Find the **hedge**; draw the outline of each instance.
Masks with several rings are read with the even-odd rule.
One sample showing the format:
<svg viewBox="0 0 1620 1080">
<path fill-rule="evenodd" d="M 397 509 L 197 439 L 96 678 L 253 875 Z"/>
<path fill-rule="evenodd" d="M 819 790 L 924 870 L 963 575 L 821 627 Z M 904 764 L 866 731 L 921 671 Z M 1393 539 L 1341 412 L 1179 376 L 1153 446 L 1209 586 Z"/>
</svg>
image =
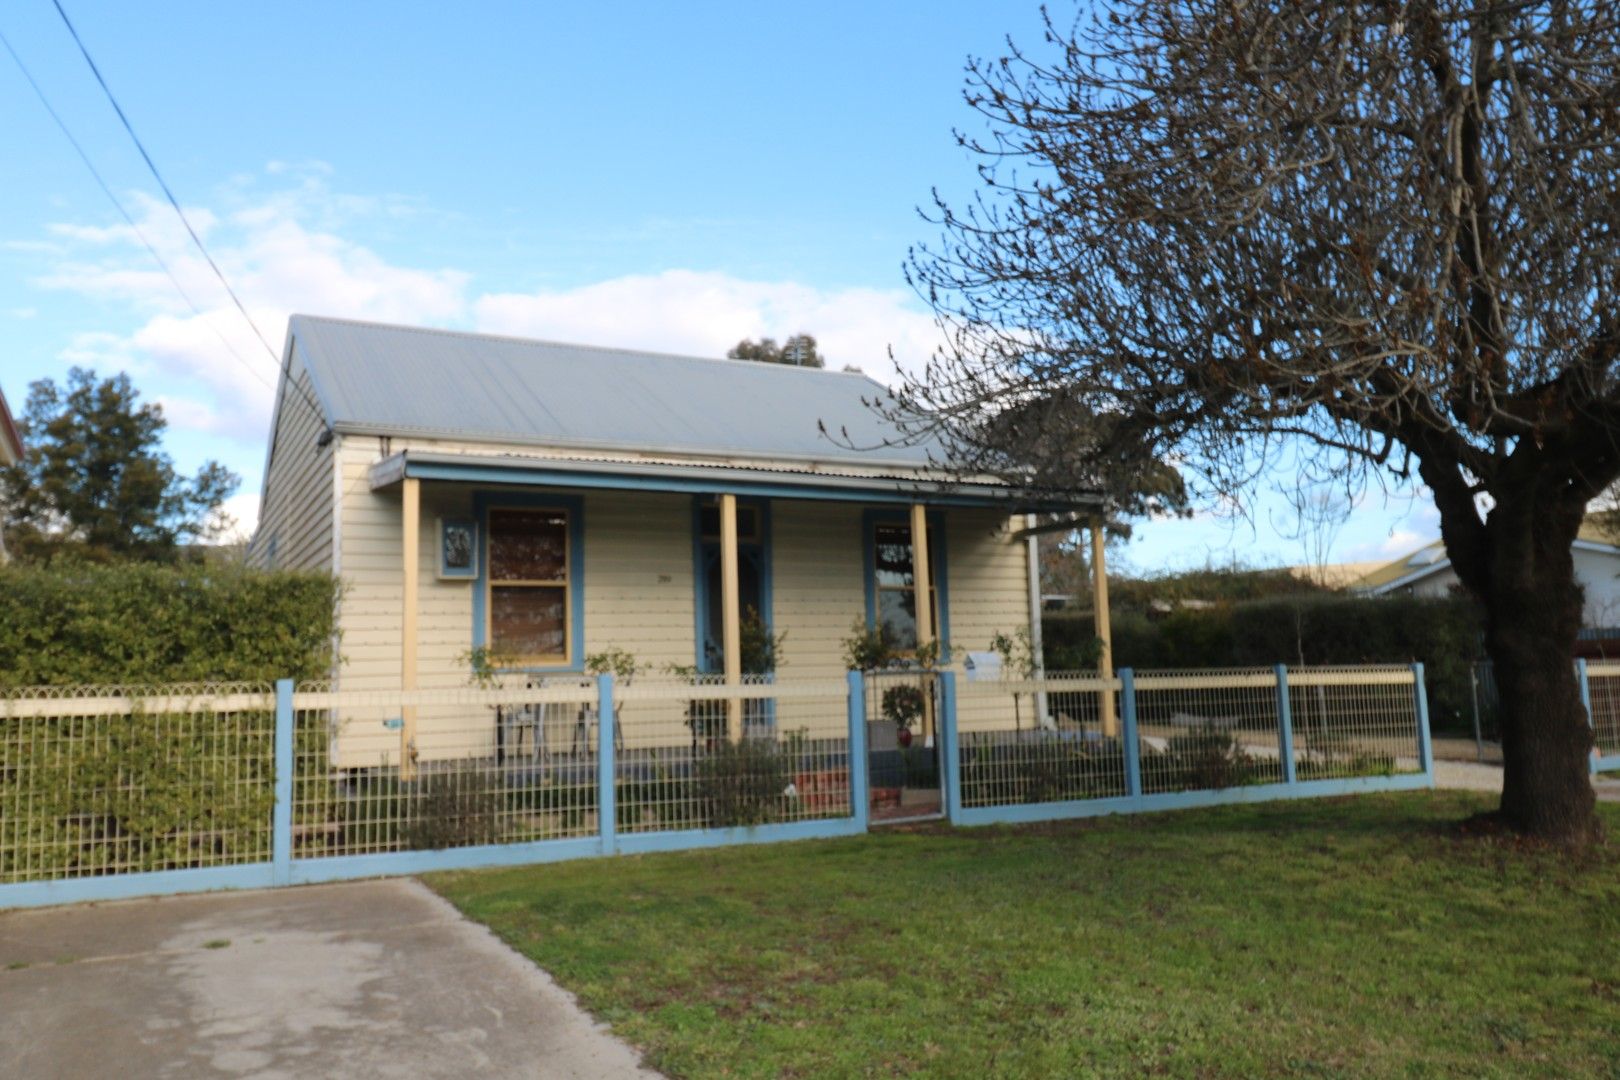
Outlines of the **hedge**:
<svg viewBox="0 0 1620 1080">
<path fill-rule="evenodd" d="M 1286 597 L 1226 604 L 1198 610 L 1182 609 L 1153 620 L 1134 610 L 1115 611 L 1112 623 L 1114 666 L 1142 669 L 1389 663 L 1425 663 L 1432 725 L 1441 729 L 1467 729 L 1471 723 L 1469 664 L 1480 655 L 1480 623 L 1473 603 L 1463 598 L 1359 597 L 1330 595 Z M 1043 621 L 1043 641 L 1048 660 L 1093 638 L 1091 614 L 1048 613 Z"/>
<path fill-rule="evenodd" d="M 319 679 L 331 670 L 337 581 L 327 574 L 258 571 L 227 563 L 168 566 L 131 563 L 114 565 L 0 566 L 0 687 L 85 684 L 143 684 L 207 681 L 268 681 L 278 678 Z"/>
</svg>

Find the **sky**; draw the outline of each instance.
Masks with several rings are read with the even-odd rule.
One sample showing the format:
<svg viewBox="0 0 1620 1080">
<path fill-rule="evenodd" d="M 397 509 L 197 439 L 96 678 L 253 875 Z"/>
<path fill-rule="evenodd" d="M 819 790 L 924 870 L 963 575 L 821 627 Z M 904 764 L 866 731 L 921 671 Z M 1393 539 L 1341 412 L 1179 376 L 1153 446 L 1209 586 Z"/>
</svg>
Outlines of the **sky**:
<svg viewBox="0 0 1620 1080">
<path fill-rule="evenodd" d="M 1039 46 L 1036 3 L 617 3 L 120 3 L 62 0 L 90 51 L 186 212 L 271 347 L 279 352 L 293 311 L 718 356 L 742 337 L 814 332 L 833 366 L 853 364 L 884 380 L 924 362 L 938 337 L 931 316 L 902 278 L 907 248 L 937 236 L 918 211 L 936 189 L 953 198 L 974 190 L 973 163 L 952 132 L 976 127 L 961 95 L 966 57 L 1004 54 L 1006 37 Z M 0 340 L 0 386 L 19 412 L 30 382 L 85 365 L 104 375 L 123 369 L 168 416 L 167 449 L 183 472 L 217 459 L 243 477 L 230 509 L 241 532 L 251 529 L 257 507 L 276 364 L 193 248 L 48 0 L 17 0 L 0 8 L 0 29 L 201 314 L 195 314 L 97 185 L 8 56 L 0 53 Z M 1115 559 L 1140 573 L 1217 564 L 1275 565 L 1317 561 L 1321 538 L 1301 538 L 1286 500 L 1264 489 L 1237 516 L 1204 508 L 1189 520 L 1141 522 Z M 1328 539 L 1331 561 L 1389 559 L 1437 536 L 1437 516 L 1422 493 L 1370 491 Z"/>
</svg>

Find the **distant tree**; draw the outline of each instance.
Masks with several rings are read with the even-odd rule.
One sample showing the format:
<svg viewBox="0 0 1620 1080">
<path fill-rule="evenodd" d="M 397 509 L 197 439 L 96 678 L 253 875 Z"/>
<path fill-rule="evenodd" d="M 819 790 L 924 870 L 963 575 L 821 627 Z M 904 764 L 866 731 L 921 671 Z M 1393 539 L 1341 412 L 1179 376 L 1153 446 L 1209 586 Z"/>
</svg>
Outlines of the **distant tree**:
<svg viewBox="0 0 1620 1080">
<path fill-rule="evenodd" d="M 799 333 L 791 336 L 779 346 L 773 338 L 766 337 L 757 342 L 745 338 L 727 353 L 729 358 L 807 367 L 820 368 L 825 367 L 825 357 L 818 351 L 816 339 L 808 333 Z"/>
<path fill-rule="evenodd" d="M 166 424 L 160 405 L 144 404 L 125 373 L 98 382 L 94 371 L 74 367 L 62 388 L 49 378 L 33 382 L 20 424 L 27 452 L 21 462 L 0 470 L 0 507 L 4 508 L 7 545 L 20 560 L 45 561 L 65 553 L 102 562 L 128 558 L 161 561 L 174 561 L 183 542 L 216 538 L 230 524 L 219 508 L 236 489 L 240 479 L 215 461 L 206 462 L 192 479 L 180 478 L 160 444 Z"/>
</svg>

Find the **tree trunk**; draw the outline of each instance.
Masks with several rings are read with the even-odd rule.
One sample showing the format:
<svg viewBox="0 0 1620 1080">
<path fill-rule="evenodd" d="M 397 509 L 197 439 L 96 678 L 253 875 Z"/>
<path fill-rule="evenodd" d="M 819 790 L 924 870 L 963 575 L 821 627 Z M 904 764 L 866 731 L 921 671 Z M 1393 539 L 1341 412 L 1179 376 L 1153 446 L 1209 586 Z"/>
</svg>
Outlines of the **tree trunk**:
<svg viewBox="0 0 1620 1080">
<path fill-rule="evenodd" d="M 1484 560 L 1484 589 L 1477 589 L 1486 611 L 1486 650 L 1493 662 L 1499 694 L 1504 760 L 1504 787 L 1498 815 L 1503 824 L 1521 833 L 1560 842 L 1583 843 L 1597 835 L 1598 827 L 1589 770 L 1592 733 L 1574 669 L 1574 649 L 1582 619 L 1583 591 L 1575 578 L 1571 548 L 1585 506 L 1555 509 L 1542 505 L 1522 508 L 1498 503 L 1485 526 L 1489 551 Z"/>
</svg>

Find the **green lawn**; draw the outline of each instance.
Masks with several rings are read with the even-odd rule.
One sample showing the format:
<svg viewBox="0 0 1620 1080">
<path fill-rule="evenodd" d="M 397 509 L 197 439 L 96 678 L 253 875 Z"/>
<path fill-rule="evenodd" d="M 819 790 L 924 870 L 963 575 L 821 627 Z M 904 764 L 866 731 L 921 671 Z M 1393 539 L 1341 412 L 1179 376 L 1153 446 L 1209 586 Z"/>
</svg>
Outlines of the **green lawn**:
<svg viewBox="0 0 1620 1080">
<path fill-rule="evenodd" d="M 1484 804 L 1464 795 L 1426 793 L 1270 804 L 1026 828 L 887 833 L 860 838 L 439 875 L 429 883 L 547 970 L 671 1075 L 1206 1076 L 1620 1076 L 1620 852 L 1613 847 L 1578 861 L 1481 840 L 1453 840 L 1442 827 Z M 1604 806 L 1610 834 L 1620 837 L 1620 812 Z"/>
</svg>

